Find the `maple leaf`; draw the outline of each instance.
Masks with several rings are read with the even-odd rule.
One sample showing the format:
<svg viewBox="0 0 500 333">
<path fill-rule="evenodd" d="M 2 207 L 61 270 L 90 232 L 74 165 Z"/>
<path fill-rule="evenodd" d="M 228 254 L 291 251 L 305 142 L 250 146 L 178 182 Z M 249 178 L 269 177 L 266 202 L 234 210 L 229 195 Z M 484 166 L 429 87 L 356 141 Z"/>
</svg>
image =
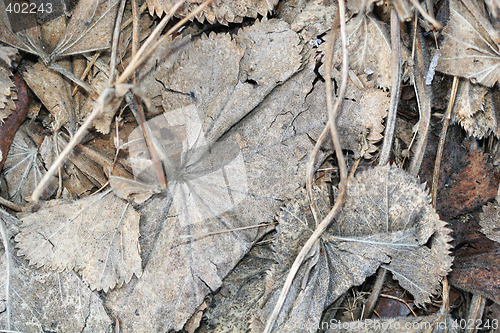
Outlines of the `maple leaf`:
<svg viewBox="0 0 500 333">
<path fill-rule="evenodd" d="M 497 82 L 500 82 L 500 59 L 499 36 L 489 20 L 486 13 L 482 11 L 471 0 L 452 0 L 450 3 L 450 18 L 448 24 L 443 30 L 444 40 L 441 46 L 441 55 L 436 70 L 451 75 L 460 76 L 472 80 L 473 83 L 478 83 L 486 86 L 491 87 Z"/>
<path fill-rule="evenodd" d="M 73 271 L 58 272 L 45 268 L 37 268 L 30 266 L 25 259 L 10 253 L 10 270 L 0 269 L 0 296 L 1 300 L 7 300 L 6 289 L 8 283 L 10 301 L 3 304 L 11 307 L 10 318 L 6 318 L 10 311 L 0 311 L 0 329 L 21 332 L 40 332 L 44 331 L 61 332 L 109 332 L 112 326 L 112 322 L 98 296 L 89 289 Z M 0 209 L 0 218 L 4 220 L 8 228 L 8 237 L 11 238 L 17 231 L 18 220 Z M 2 247 L 0 261 L 0 265 L 5 268 L 6 262 L 6 254 Z M 15 244 L 10 244 L 12 250 Z"/>
<path fill-rule="evenodd" d="M 367 170 L 349 181 L 344 205 L 336 220 L 323 235 L 296 276 L 277 322 L 281 332 L 296 332 L 299 327 L 312 332 L 318 326 L 324 309 L 353 286 L 360 285 L 381 266 L 390 271 L 403 288 L 411 292 L 418 306 L 430 301 L 431 295 L 437 292 L 440 279 L 450 271 L 452 259 L 449 255 L 449 231 L 433 209 L 423 184 L 419 184 L 415 178 L 399 168 L 384 166 Z M 263 309 L 254 317 L 253 323 L 264 323 L 273 308 L 289 269 L 302 246 L 314 230 L 314 221 L 308 212 L 308 205 L 304 194 L 300 199 L 293 201 L 282 209 L 278 219 L 279 223 L 278 232 L 274 246 L 276 264 L 271 271 L 267 283 L 269 294 L 259 306 Z M 318 208 L 326 213 L 329 207 L 327 197 L 319 196 Z M 259 331 L 261 327 L 255 327 L 255 331 Z"/>
<path fill-rule="evenodd" d="M 80 273 L 83 279 L 93 289 L 108 291 L 130 281 L 133 274 L 140 277 L 142 269 L 138 243 L 140 215 L 128 204 L 108 191 L 107 192 L 68 203 L 58 200 L 49 201 L 37 212 L 23 217 L 20 232 L 16 237 L 17 246 L 20 250 L 18 254 L 26 257 L 31 264 L 59 270 L 68 269 L 74 269 Z"/>
<path fill-rule="evenodd" d="M 241 23 L 245 17 L 255 18 L 259 15 L 266 17 L 268 12 L 272 11 L 278 0 L 241 0 L 236 2 L 227 0 L 220 0 L 211 4 L 199 13 L 196 17 L 202 23 L 205 19 L 211 24 L 218 22 L 226 25 L 229 23 L 236 22 Z M 165 13 L 169 13 L 176 2 L 175 0 L 147 0 L 148 7 L 151 14 L 154 13 L 160 17 Z M 204 1 L 200 0 L 187 0 L 179 9 L 175 14 L 176 17 L 183 17 L 196 8 Z"/>
</svg>

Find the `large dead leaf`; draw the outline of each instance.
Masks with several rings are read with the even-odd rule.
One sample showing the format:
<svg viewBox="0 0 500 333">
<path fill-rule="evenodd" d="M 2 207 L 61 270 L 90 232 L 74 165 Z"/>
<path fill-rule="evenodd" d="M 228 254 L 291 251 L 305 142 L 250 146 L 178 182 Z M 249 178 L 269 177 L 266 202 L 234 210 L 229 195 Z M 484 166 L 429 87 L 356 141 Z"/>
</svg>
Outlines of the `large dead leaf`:
<svg viewBox="0 0 500 333">
<path fill-rule="evenodd" d="M 268 12 L 272 11 L 278 0 L 242 0 L 238 1 L 222 0 L 214 2 L 199 13 L 196 17 L 202 23 L 205 19 L 210 23 L 218 22 L 226 25 L 232 22 L 242 22 L 245 17 L 257 18 L 257 14 L 266 17 Z M 165 13 L 169 13 L 174 5 L 178 1 L 172 0 L 147 0 L 148 6 L 150 13 L 156 13 L 156 15 L 161 17 Z M 183 17 L 200 5 L 204 0 L 187 0 L 174 15 L 178 17 Z"/>
<path fill-rule="evenodd" d="M 38 25 L 22 30 L 14 32 L 16 29 L 12 29 L 12 23 L 7 16 L 4 2 L 0 3 L 0 40 L 21 50 L 35 54 L 39 56 L 47 62 L 61 56 L 87 52 L 96 50 L 109 48 L 111 44 L 111 35 L 115 20 L 117 0 L 79 0 L 77 6 L 74 11 L 70 21 L 66 27 L 55 48 L 46 49 L 48 42 L 43 40 L 41 30 Z"/>
<path fill-rule="evenodd" d="M 183 65 L 178 67 L 179 74 L 156 76 L 177 85 L 166 84 L 170 98 L 164 102 L 183 107 L 183 112 L 167 112 L 161 116 L 169 126 L 151 126 L 153 136 L 158 137 L 160 157 L 162 150 L 168 158 L 163 158 L 167 173 L 176 174 L 169 166 L 183 167 L 176 173 L 185 179 L 169 177 L 167 193 L 153 198 L 143 205 L 141 227 L 141 247 L 146 252 L 143 256 L 146 266 L 142 278 L 108 295 L 106 303 L 121 320 L 124 332 L 141 331 L 166 331 L 170 329 L 181 329 L 186 321 L 203 301 L 205 295 L 220 287 L 222 280 L 250 248 L 259 233 L 257 229 L 232 230 L 239 227 L 248 227 L 271 221 L 282 200 L 299 187 L 303 180 L 302 169 L 307 161 L 312 145 L 308 135 L 317 138 L 323 125 L 316 120 L 325 112 L 306 109 L 303 105 L 305 97 L 311 89 L 315 74 L 310 66 L 287 80 L 297 66 L 298 52 L 296 34 L 286 29 L 286 23 L 274 21 L 259 23 L 250 31 L 255 49 L 246 51 L 250 54 L 262 52 L 264 60 L 252 64 L 252 58 L 242 59 L 242 52 L 225 34 L 202 39 L 194 44 L 201 51 L 190 50 L 183 54 Z M 274 43 L 287 43 L 288 47 L 271 61 L 265 60 L 273 54 L 263 49 L 270 37 Z M 283 28 L 279 35 L 256 32 L 272 25 Z M 156 173 L 141 169 L 134 181 L 136 186 L 142 177 L 149 174 L 154 181 Z M 222 198 L 233 196 L 234 206 Z M 150 193 L 151 180 L 142 192 Z M 224 66 L 206 66 L 214 61 Z M 195 101 L 196 107 L 184 106 Z M 244 82 L 249 77 L 256 82 Z M 168 141 L 159 141 L 161 135 Z M 157 314 L 152 321 L 150 313 Z M 276 86 L 279 81 L 284 81 L 283 85 Z M 248 49 L 252 44 L 243 44 Z M 246 183 L 246 192 L 238 193 L 244 189 Z M 315 114 L 304 118 L 310 112 Z M 227 48 L 222 45 L 234 45 Z"/>
<path fill-rule="evenodd" d="M 479 223 L 482 228 L 481 232 L 487 236 L 488 238 L 497 242 L 500 242 L 500 209 L 497 203 L 491 203 L 483 207 L 483 212 L 480 217 Z"/>
<path fill-rule="evenodd" d="M 39 152 L 39 146 L 42 139 L 41 134 L 36 131 L 40 129 L 34 124 L 25 124 L 17 131 L 5 161 L 3 172 L 8 189 L 10 200 L 21 205 L 25 205 L 27 200 L 31 195 L 45 173 L 46 169 L 41 159 Z M 42 198 L 47 198 L 54 194 L 57 188 L 57 179 L 53 178 L 43 193 Z"/>
<path fill-rule="evenodd" d="M 475 1 L 450 0 L 450 18 L 446 27 L 443 29 L 444 41 L 441 46 L 441 54 L 436 70 L 450 75 L 461 76 L 491 88 L 496 82 L 500 82 L 500 50 L 495 30 L 488 18 L 486 13 L 476 6 Z"/>
<path fill-rule="evenodd" d="M 83 280 L 93 289 L 108 291 L 130 281 L 134 273 L 137 277 L 141 275 L 141 261 L 138 242 L 139 232 L 139 215 L 132 206 L 117 198 L 109 191 L 102 194 L 95 195 L 70 203 L 55 201 L 47 202 L 38 212 L 25 216 L 22 220 L 21 231 L 16 237 L 19 254 L 25 256 L 31 264 L 59 270 L 68 269 L 74 269 L 82 275 Z"/>
<path fill-rule="evenodd" d="M 0 329 L 21 332 L 110 332 L 112 328 L 112 323 L 98 295 L 90 290 L 75 273 L 69 271 L 57 272 L 42 268 L 36 268 L 29 266 L 26 260 L 10 252 L 10 275 L 7 275 L 5 253 L 2 246 L 0 264 L 2 268 L 0 272 L 0 297 L 2 301 L 2 310 L 0 314 Z M 9 290 L 11 313 L 11 328 L 8 327 L 6 295 L 6 283 L 9 283 Z M 11 229 L 15 228 L 17 221 L 4 212 L 0 210 L 0 216 Z M 13 236 L 14 232 L 9 232 L 9 236 Z M 12 241 L 11 252 L 14 245 Z"/>
<path fill-rule="evenodd" d="M 401 169 L 385 166 L 366 171 L 349 182 L 344 205 L 338 217 L 313 248 L 294 281 L 277 322 L 280 332 L 296 332 L 299 327 L 312 332 L 317 328 L 324 309 L 353 286 L 359 285 L 381 265 L 393 274 L 394 278 L 414 296 L 416 304 L 422 305 L 430 300 L 431 295 L 437 292 L 440 279 L 449 272 L 452 260 L 449 254 L 449 232 L 430 204 L 429 197 L 421 183 Z M 310 215 L 304 194 L 301 199 L 292 202 L 283 208 L 279 218 L 278 236 L 274 245 L 276 265 L 270 273 L 267 285 L 271 292 L 253 321 L 255 332 L 261 331 L 260 323 L 264 324 L 273 308 L 285 277 L 298 252 L 314 230 L 314 220 Z M 318 202 L 319 209 L 326 215 L 329 205 L 325 197 Z"/>
</svg>

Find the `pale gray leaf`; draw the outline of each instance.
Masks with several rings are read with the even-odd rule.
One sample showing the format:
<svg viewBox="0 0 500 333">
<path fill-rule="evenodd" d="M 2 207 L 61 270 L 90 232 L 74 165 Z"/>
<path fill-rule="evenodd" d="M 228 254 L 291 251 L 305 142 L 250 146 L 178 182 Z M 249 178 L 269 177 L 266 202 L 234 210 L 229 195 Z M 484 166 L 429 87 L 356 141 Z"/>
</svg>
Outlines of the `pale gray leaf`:
<svg viewBox="0 0 500 333">
<path fill-rule="evenodd" d="M 483 211 L 480 217 L 479 223 L 481 227 L 481 232 L 488 237 L 488 238 L 497 242 L 500 242 L 500 209 L 497 203 L 491 203 L 483 207 Z"/>
</svg>

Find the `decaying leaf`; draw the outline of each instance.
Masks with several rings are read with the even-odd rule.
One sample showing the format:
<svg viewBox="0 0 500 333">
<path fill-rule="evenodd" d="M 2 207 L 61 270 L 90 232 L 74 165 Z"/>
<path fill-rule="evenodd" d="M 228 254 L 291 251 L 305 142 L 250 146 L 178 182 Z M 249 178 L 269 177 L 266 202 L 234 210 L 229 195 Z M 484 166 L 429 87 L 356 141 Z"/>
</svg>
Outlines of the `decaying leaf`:
<svg viewBox="0 0 500 333">
<path fill-rule="evenodd" d="M 483 207 L 483 212 L 480 217 L 479 223 L 481 227 L 481 232 L 487 236 L 488 238 L 497 242 L 500 242 L 500 209 L 497 203 L 491 203 Z"/>
<path fill-rule="evenodd" d="M 10 255 L 10 275 L 4 268 L 6 264 L 5 253 L 2 246 L 0 261 L 0 295 L 2 311 L 0 313 L 0 330 L 7 330 L 19 332 L 108 332 L 112 332 L 112 322 L 97 294 L 91 291 L 76 274 L 70 271 L 58 272 L 43 268 L 36 268 L 29 266 L 26 260 L 12 253 Z M 4 219 L 10 230 L 9 237 L 13 235 L 17 221 L 4 212 L 0 210 L 0 218 Z M 9 329 L 6 307 L 6 283 L 9 283 L 9 290 L 11 313 L 11 325 Z M 10 251 L 15 247 L 12 241 Z"/>
<path fill-rule="evenodd" d="M 33 124 L 23 124 L 16 133 L 5 162 L 3 172 L 8 189 L 10 200 L 20 205 L 24 205 L 45 173 L 46 169 L 41 159 L 39 152 L 39 146 L 43 137 L 37 132 L 37 127 Z M 45 189 L 41 198 L 48 198 L 57 190 L 57 181 L 55 177 Z"/>
<path fill-rule="evenodd" d="M 283 6 L 289 5 L 290 9 L 286 15 L 291 16 L 291 29 L 299 33 L 304 40 L 308 41 L 324 33 L 330 29 L 333 23 L 333 19 L 338 14 L 337 2 L 330 0 L 325 1 L 323 0 L 313 0 L 306 3 L 304 8 L 302 8 L 295 3 L 284 3 Z M 281 12 L 285 11 L 282 7 Z"/>
<path fill-rule="evenodd" d="M 430 297 L 438 291 L 440 279 L 450 271 L 452 259 L 449 254 L 449 231 L 433 209 L 423 184 L 399 168 L 386 166 L 374 168 L 364 172 L 349 182 L 344 205 L 337 219 L 323 235 L 296 276 L 277 322 L 281 332 L 296 332 L 298 328 L 308 332 L 315 331 L 320 321 L 323 310 L 353 286 L 359 285 L 381 265 L 393 274 L 394 278 L 415 297 L 415 304 L 420 305 L 430 301 Z M 293 201 L 282 209 L 279 218 L 278 234 L 274 247 L 276 264 L 269 274 L 267 285 L 270 294 L 263 304 L 257 306 L 262 308 L 253 320 L 256 332 L 261 331 L 257 323 L 265 323 L 276 301 L 287 273 L 297 254 L 314 229 L 314 220 L 309 212 L 306 199 L 304 194 L 301 199 Z M 329 205 L 324 197 L 318 204 L 318 209 L 326 215 Z"/>
<path fill-rule="evenodd" d="M 18 254 L 26 257 L 32 265 L 41 266 L 58 270 L 74 269 L 81 274 L 83 280 L 93 289 L 108 291 L 130 281 L 133 274 L 140 276 L 142 271 L 138 240 L 139 236 L 139 215 L 132 206 L 108 192 L 92 196 L 69 203 L 58 201 L 47 202 L 38 212 L 25 216 L 16 239 L 19 250 Z"/>
<path fill-rule="evenodd" d="M 17 54 L 17 50 L 16 49 L 11 47 L 5 46 L 0 45 L 0 60 L 4 61 L 7 65 L 7 66 L 11 66 L 12 57 Z"/>
<path fill-rule="evenodd" d="M 466 130 L 468 134 L 480 139 L 486 137 L 492 133 L 499 138 L 500 134 L 500 118 L 498 113 L 500 110 L 497 110 L 492 99 L 493 92 L 486 90 L 486 93 L 481 101 L 475 98 L 472 106 L 477 103 L 481 103 L 483 104 L 480 110 L 475 112 L 472 116 L 459 120 L 461 126 Z M 482 94 L 481 87 L 474 93 Z M 462 96 L 456 96 L 461 98 L 458 102 L 464 102 Z"/>
<path fill-rule="evenodd" d="M 456 238 L 454 241 L 455 244 L 453 268 L 448 277 L 449 282 L 453 286 L 466 291 L 483 296 L 500 304 L 500 290 L 497 285 L 500 278 L 500 243 L 487 238 L 480 230 L 480 227 L 477 222 L 480 218 L 476 216 L 468 221 L 456 220 L 451 223 Z"/>
<path fill-rule="evenodd" d="M 484 113 L 484 98 L 488 91 L 486 87 L 479 85 L 475 85 L 470 82 L 470 80 L 461 80 L 457 93 L 455 104 L 453 110 L 454 114 L 459 121 L 469 118 L 473 116 L 478 112 L 483 111 Z"/>
<path fill-rule="evenodd" d="M 212 3 L 199 14 L 195 17 L 202 23 L 205 19 L 211 24 L 218 22 L 226 25 L 232 22 L 242 22 L 245 17 L 257 18 L 257 15 L 266 16 L 268 12 L 272 11 L 278 0 L 241 0 L 236 2 L 228 0 L 220 0 Z M 170 0 L 147 0 L 149 10 L 152 15 L 153 11 L 156 15 L 161 17 L 165 13 L 169 13 L 174 5 L 178 1 Z M 183 17 L 200 5 L 204 0 L 187 0 L 179 9 L 174 16 Z"/>
<path fill-rule="evenodd" d="M 0 121 L 1 121 L 10 115 L 12 111 L 16 109 L 15 104 L 13 100 L 17 98 L 17 96 L 14 87 L 16 86 L 11 79 L 12 73 L 7 69 L 0 65 Z"/>
<path fill-rule="evenodd" d="M 490 87 L 492 87 L 496 82 L 500 82 L 500 50 L 499 46 L 500 38 L 499 34 L 489 20 L 487 14 L 476 5 L 475 1 L 467 0 L 450 0 L 450 18 L 447 26 L 443 29 L 444 41 L 441 46 L 441 54 L 436 70 L 451 75 L 460 76 L 472 80 L 473 83 L 478 83 Z"/>
<path fill-rule="evenodd" d="M 49 44 L 42 40 L 41 30 L 39 26 L 27 27 L 27 29 L 16 31 L 12 27 L 12 23 L 7 16 L 7 12 L 5 7 L 5 3 L 0 3 L 0 40 L 19 49 L 39 56 L 47 62 L 61 56 L 89 52 L 97 50 L 109 48 L 111 41 L 111 34 L 115 19 L 117 0 L 80 0 L 77 5 L 70 20 L 58 42 L 55 48 L 46 50 L 46 45 Z"/>
</svg>

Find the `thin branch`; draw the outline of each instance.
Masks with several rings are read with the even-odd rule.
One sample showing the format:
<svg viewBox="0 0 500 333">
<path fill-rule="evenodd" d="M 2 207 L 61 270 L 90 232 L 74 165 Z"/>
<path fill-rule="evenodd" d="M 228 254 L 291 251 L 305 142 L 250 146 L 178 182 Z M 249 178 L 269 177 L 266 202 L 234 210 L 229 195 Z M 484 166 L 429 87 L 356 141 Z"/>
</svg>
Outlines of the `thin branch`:
<svg viewBox="0 0 500 333">
<path fill-rule="evenodd" d="M 369 297 L 365 305 L 365 310 L 363 314 L 361 319 L 365 319 L 369 317 L 372 313 L 374 310 L 376 304 L 381 292 L 387 274 L 387 270 L 385 268 L 381 267 L 380 267 L 377 273 L 377 275 L 376 280 L 372 289 L 372 292 Z"/>
<path fill-rule="evenodd" d="M 453 82 L 451 94 L 447 109 L 443 120 L 443 124 L 441 132 L 436 155 L 433 175 L 432 182 L 432 204 L 434 208 L 436 205 L 437 191 L 438 187 L 440 167 L 442 159 L 447 132 L 450 123 L 452 111 L 454 106 L 458 88 L 459 78 L 455 76 Z"/>
<path fill-rule="evenodd" d="M 22 207 L 0 196 L 0 205 L 2 205 L 13 210 L 18 212 L 22 211 Z"/>
<path fill-rule="evenodd" d="M 431 117 L 431 97 L 432 95 L 431 86 L 425 83 L 425 61 L 423 49 L 423 45 L 421 32 L 418 26 L 418 18 L 414 21 L 416 26 L 415 33 L 415 41 L 414 74 L 414 85 L 419 113 L 419 119 L 418 138 L 413 158 L 409 170 L 412 175 L 417 176 L 419 172 L 425 153 Z"/>
<path fill-rule="evenodd" d="M 126 0 L 121 0 L 119 9 L 118 9 L 118 14 L 116 18 L 113 36 L 111 52 L 110 67 L 111 72 L 108 78 L 108 86 L 111 86 L 114 81 L 116 71 L 116 67 L 118 48 L 118 44 L 120 35 L 121 27 L 121 22 L 123 18 L 124 8 L 125 8 Z"/>
<path fill-rule="evenodd" d="M 339 194 L 334 205 L 323 221 L 319 225 L 305 244 L 297 256 L 289 272 L 276 304 L 267 322 L 264 333 L 270 333 L 274 326 L 285 301 L 290 288 L 297 273 L 306 257 L 323 232 L 327 229 L 330 224 L 340 211 L 347 188 L 347 168 L 342 151 L 336 127 L 336 117 L 339 111 L 343 101 L 347 84 L 348 74 L 348 58 L 347 41 L 345 23 L 345 7 L 344 0 L 339 0 L 340 27 L 342 40 L 342 49 L 343 59 L 341 84 L 335 105 L 333 106 L 331 78 L 331 63 L 327 64 L 325 76 L 326 86 L 327 105 L 329 120 L 329 126 L 339 166 L 340 175 Z M 329 48 L 326 52 L 333 52 L 333 48 Z"/>
<path fill-rule="evenodd" d="M 418 0 L 410 0 L 411 2 L 424 18 L 433 25 L 435 29 L 440 30 L 444 27 L 433 17 L 434 16 L 429 15 L 421 5 Z"/>
<path fill-rule="evenodd" d="M 324 128 L 317 141 L 314 147 L 307 165 L 306 170 L 306 191 L 309 204 L 316 226 L 319 224 L 319 219 L 317 213 L 317 208 L 314 199 L 313 191 L 312 187 L 314 176 L 315 171 L 316 173 L 316 162 L 318 154 L 325 140 L 329 130 L 330 126 L 328 122 Z M 337 30 L 340 21 L 339 20 L 340 15 L 336 15 L 331 30 L 329 37 L 327 41 L 327 50 L 333 49 L 336 38 Z M 334 52 L 328 52 L 325 66 L 332 66 L 332 57 L 329 55 Z"/>
<path fill-rule="evenodd" d="M 379 165 L 383 166 L 389 163 L 394 135 L 399 97 L 400 93 L 402 69 L 401 58 L 400 21 L 394 8 L 391 12 L 391 36 L 392 54 L 391 71 L 393 75 L 391 79 L 391 96 L 389 112 L 387 119 L 387 124 L 384 133 L 384 140 L 379 159 Z"/>
</svg>

